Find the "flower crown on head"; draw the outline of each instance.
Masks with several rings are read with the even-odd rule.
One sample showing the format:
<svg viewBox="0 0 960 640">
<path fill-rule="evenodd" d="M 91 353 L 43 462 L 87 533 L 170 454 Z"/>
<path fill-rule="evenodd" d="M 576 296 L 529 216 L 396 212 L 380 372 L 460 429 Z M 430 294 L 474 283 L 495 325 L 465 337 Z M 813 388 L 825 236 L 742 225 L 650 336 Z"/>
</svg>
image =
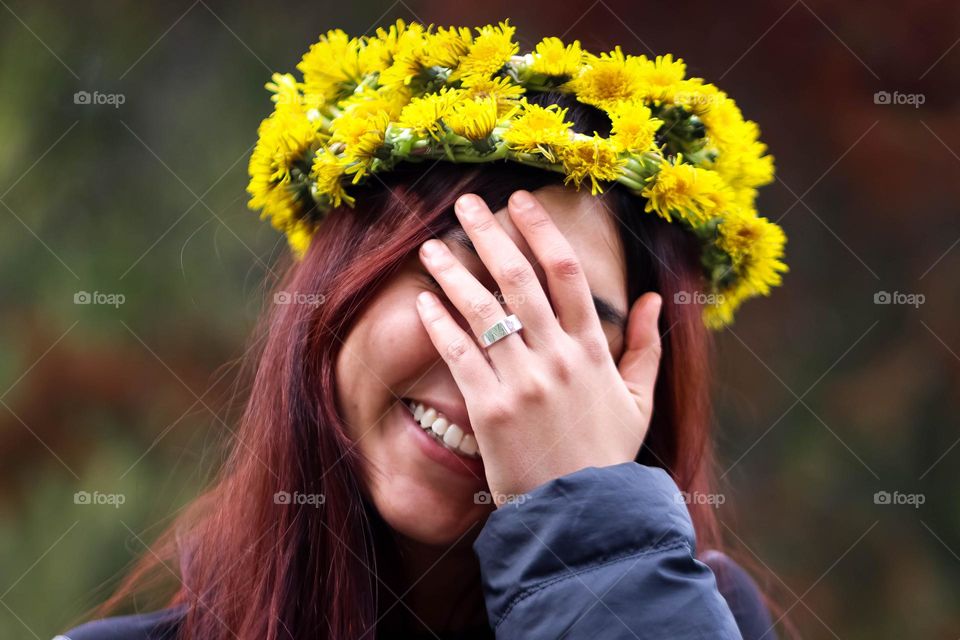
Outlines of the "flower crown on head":
<svg viewBox="0 0 960 640">
<path fill-rule="evenodd" d="M 400 161 L 442 160 L 471 163 L 508 160 L 565 174 L 564 184 L 589 184 L 592 194 L 602 193 L 602 182 L 619 182 L 646 201 L 644 210 L 689 229 L 701 243 L 706 290 L 679 294 L 677 302 L 701 302 L 705 325 L 716 329 L 731 322 L 733 313 L 746 298 L 768 294 L 788 269 L 782 259 L 786 237 L 780 227 L 755 213 L 756 188 L 772 182 L 774 169 L 755 122 L 745 120 L 733 99 L 701 78 L 685 78 L 686 64 L 669 54 L 652 59 L 623 53 L 618 45 L 612 52 L 596 55 L 552 36 L 542 39 L 532 52 L 520 56 L 510 21 L 474 29 L 398 22 L 372 36 L 351 37 L 339 29 L 330 30 L 311 46 L 297 66 L 304 80 L 276 72 L 265 86 L 273 93 L 274 111 L 259 125 L 258 140 L 249 162 L 249 206 L 286 235 L 295 257 L 302 258 L 318 225 L 332 208 L 355 204 L 348 187 L 367 181 L 372 174 L 390 171 Z M 576 133 L 560 105 L 539 106 L 526 97 L 545 90 L 563 93 L 603 111 L 612 123 L 609 137 Z"/>
</svg>

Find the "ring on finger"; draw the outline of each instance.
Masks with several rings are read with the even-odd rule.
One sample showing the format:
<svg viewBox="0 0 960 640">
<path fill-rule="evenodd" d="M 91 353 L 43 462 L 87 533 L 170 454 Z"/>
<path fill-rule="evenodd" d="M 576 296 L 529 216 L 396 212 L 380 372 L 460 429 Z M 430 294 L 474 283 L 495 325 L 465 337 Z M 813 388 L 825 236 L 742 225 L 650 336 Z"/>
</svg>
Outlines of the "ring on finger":
<svg viewBox="0 0 960 640">
<path fill-rule="evenodd" d="M 489 328 L 480 336 L 480 340 L 483 347 L 487 348 L 496 342 L 508 336 L 521 330 L 523 326 L 518 317 L 514 314 L 510 314 L 494 324 Z"/>
</svg>

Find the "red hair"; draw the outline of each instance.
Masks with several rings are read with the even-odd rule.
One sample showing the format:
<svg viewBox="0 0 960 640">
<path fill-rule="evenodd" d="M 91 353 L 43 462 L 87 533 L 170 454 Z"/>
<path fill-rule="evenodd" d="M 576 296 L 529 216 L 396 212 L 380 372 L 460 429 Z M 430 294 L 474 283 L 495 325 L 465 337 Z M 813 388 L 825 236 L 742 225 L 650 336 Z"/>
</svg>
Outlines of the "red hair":
<svg viewBox="0 0 960 640">
<path fill-rule="evenodd" d="M 407 164 L 354 190 L 358 206 L 334 210 L 320 226 L 303 261 L 290 264 L 273 292 L 322 295 L 322 304 L 271 304 L 260 326 L 252 388 L 225 464 L 213 484 L 178 518 L 96 613 L 102 615 L 115 611 L 128 597 L 165 576 L 165 563 L 173 563 L 181 581 L 163 605 L 187 605 L 179 638 L 261 640 L 307 637 L 355 638 L 373 631 L 377 617 L 376 557 L 380 543 L 378 515 L 363 495 L 361 460 L 338 413 L 335 390 L 335 358 L 352 324 L 379 289 L 422 242 L 458 224 L 452 212 L 453 201 L 464 192 L 478 193 L 494 211 L 504 206 L 512 191 L 560 183 L 562 176 L 542 170 L 502 163 L 474 166 L 439 163 L 435 165 Z M 628 305 L 646 291 L 656 291 L 665 299 L 661 316 L 662 354 L 650 431 L 636 461 L 666 469 L 684 492 L 714 493 L 710 395 L 711 339 L 700 318 L 699 304 L 674 304 L 676 293 L 699 290 L 702 278 L 696 241 L 682 229 L 643 211 L 643 201 L 613 184 L 602 196 L 617 224 L 626 259 Z M 714 508 L 694 500 L 690 507 L 700 551 L 721 546 Z M 580 130 L 603 129 L 590 108 L 574 103 L 568 116 Z M 323 508 L 274 501 L 280 491 L 325 495 Z M 545 96 L 545 102 L 562 102 L 561 96 Z"/>
</svg>

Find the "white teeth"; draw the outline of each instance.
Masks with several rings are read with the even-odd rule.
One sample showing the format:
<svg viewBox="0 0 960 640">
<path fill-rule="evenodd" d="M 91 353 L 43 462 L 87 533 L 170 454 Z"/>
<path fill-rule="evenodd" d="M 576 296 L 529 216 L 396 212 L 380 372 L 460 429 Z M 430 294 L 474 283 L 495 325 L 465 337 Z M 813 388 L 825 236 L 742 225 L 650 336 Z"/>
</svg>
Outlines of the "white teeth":
<svg viewBox="0 0 960 640">
<path fill-rule="evenodd" d="M 443 437 L 444 443 L 453 448 L 457 448 L 463 438 L 464 434 L 461 428 L 457 425 L 453 424 L 446 431 Z"/>
<path fill-rule="evenodd" d="M 438 417 L 438 414 L 436 410 L 432 408 L 428 408 L 422 415 L 419 420 L 422 426 L 426 427 L 430 427 Z"/>
<path fill-rule="evenodd" d="M 450 425 L 450 424 L 446 419 L 441 417 L 434 421 L 430 427 L 436 434 L 440 435 L 444 435 Z"/>
<path fill-rule="evenodd" d="M 478 447 L 475 438 L 472 434 L 465 434 L 458 446 L 460 450 L 469 455 L 474 455 L 478 453 Z"/>
<path fill-rule="evenodd" d="M 437 440 L 464 457 L 479 458 L 479 451 L 475 437 L 471 434 L 465 434 L 460 426 L 450 422 L 445 416 L 432 407 L 410 401 L 407 405 L 413 415 L 414 420 L 426 431 L 432 434 Z"/>
</svg>

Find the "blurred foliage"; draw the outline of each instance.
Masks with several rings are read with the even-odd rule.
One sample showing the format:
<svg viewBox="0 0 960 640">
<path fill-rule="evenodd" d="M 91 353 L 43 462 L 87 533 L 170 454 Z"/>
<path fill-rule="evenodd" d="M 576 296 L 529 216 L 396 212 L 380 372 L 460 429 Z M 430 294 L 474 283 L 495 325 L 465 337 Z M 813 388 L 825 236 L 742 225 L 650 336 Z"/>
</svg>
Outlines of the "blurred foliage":
<svg viewBox="0 0 960 640">
<path fill-rule="evenodd" d="M 956 6 L 945 2 L 857 5 L 821 2 L 720 4 L 693 2 L 543 4 L 489 3 L 469 7 L 437 2 L 241 4 L 200 0 L 193 3 L 10 3 L 0 10 L 0 239 L 0 577 L 0 637 L 52 637 L 105 597 L 127 565 L 211 476 L 243 395 L 234 374 L 263 301 L 263 284 L 284 242 L 245 208 L 246 160 L 270 101 L 263 85 L 273 70 L 292 71 L 301 53 L 328 27 L 360 33 L 398 18 L 476 26 L 510 16 L 524 48 L 546 34 L 579 39 L 592 51 L 620 43 L 628 53 L 674 53 L 687 60 L 690 75 L 702 76 L 728 90 L 760 128 L 777 159 L 779 181 L 761 195 L 761 210 L 786 227 L 791 274 L 771 299 L 749 303 L 719 343 L 717 404 L 721 470 L 728 499 L 720 511 L 726 535 L 806 637 L 957 637 L 960 633 L 960 517 L 957 509 L 958 305 L 960 129 L 955 79 L 960 71 L 960 49 L 953 49 Z M 876 104 L 875 91 L 923 93 L 923 107 Z M 874 304 L 879 290 L 924 294 L 919 307 Z M 875 504 L 877 491 L 923 495 L 922 506 Z M 124 495 L 123 505 L 75 504 L 77 491 Z M 119 306 L 74 304 L 78 292 L 124 295 Z M 77 91 L 123 95 L 123 105 L 75 103 Z"/>
</svg>

